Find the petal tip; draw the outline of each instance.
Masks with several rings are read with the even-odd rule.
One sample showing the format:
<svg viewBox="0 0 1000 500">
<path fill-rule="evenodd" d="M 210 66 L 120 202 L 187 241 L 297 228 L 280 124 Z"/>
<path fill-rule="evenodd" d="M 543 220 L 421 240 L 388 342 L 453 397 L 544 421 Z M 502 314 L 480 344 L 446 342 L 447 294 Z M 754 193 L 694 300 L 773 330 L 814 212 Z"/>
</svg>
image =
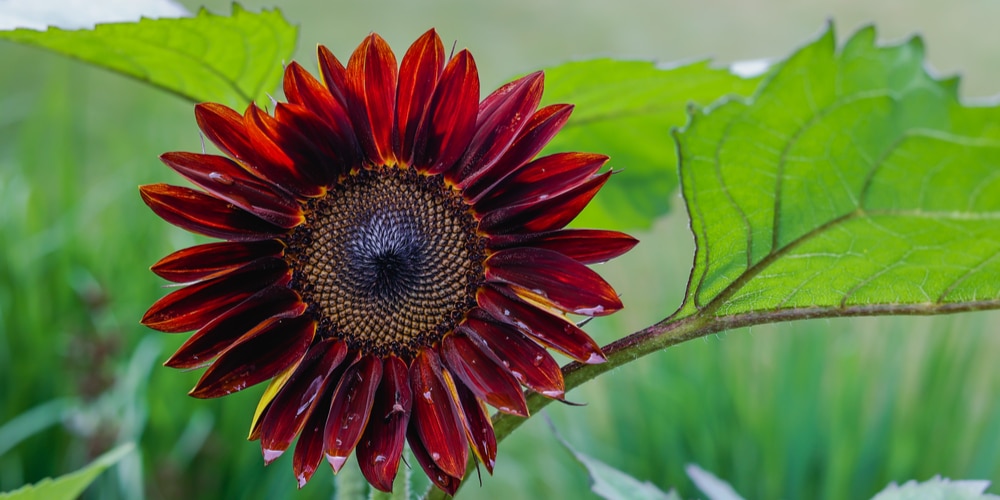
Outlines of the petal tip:
<svg viewBox="0 0 1000 500">
<path fill-rule="evenodd" d="M 548 398 L 560 400 L 564 399 L 565 392 L 561 390 L 544 390 L 539 393 Z M 590 357 L 593 358 L 593 356 Z"/>
<path fill-rule="evenodd" d="M 277 459 L 283 454 L 285 450 L 280 450 L 264 448 L 262 446 L 262 453 L 265 466 L 268 465 Z"/>
<path fill-rule="evenodd" d="M 326 454 L 326 458 L 328 462 L 331 466 L 335 474 L 339 473 L 345 464 L 348 458 L 347 456 L 341 456 Z"/>
</svg>

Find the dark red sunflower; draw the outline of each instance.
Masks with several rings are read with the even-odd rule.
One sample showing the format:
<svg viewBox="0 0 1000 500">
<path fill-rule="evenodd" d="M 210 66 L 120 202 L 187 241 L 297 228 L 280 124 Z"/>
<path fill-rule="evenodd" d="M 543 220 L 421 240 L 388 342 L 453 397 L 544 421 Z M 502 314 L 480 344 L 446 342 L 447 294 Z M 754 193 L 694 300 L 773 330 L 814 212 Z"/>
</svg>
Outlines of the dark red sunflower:
<svg viewBox="0 0 1000 500">
<path fill-rule="evenodd" d="M 603 316 L 623 307 L 612 287 L 586 265 L 620 256 L 637 242 L 621 232 L 564 228 L 608 180 L 610 172 L 598 173 L 608 158 L 598 154 L 560 153 L 533 159 L 570 116 L 571 105 L 540 106 L 543 73 L 535 73 L 505 85 L 480 102 L 478 73 L 472 56 L 465 49 L 448 60 L 439 37 L 432 29 L 410 46 L 399 67 L 386 41 L 372 33 L 343 66 L 324 46 L 318 48 L 322 83 L 293 61 L 285 70 L 284 92 L 288 102 L 277 103 L 272 115 L 251 104 L 243 115 L 219 104 L 200 104 L 194 109 L 200 129 L 228 157 L 180 152 L 165 153 L 160 159 L 203 190 L 160 184 L 141 186 L 142 199 L 159 217 L 186 230 L 224 240 L 180 250 L 157 262 L 151 269 L 166 280 L 187 284 L 154 303 L 141 322 L 164 332 L 196 331 L 165 364 L 179 369 L 210 365 L 190 395 L 201 398 L 222 396 L 271 379 L 253 420 L 250 437 L 261 441 L 265 463 L 280 456 L 298 435 L 292 466 L 301 486 L 310 478 L 325 455 L 336 473 L 355 449 L 362 472 L 375 488 L 390 491 L 405 441 L 435 485 L 453 494 L 465 472 L 469 447 L 491 473 L 497 447 L 486 404 L 506 413 L 528 415 L 521 385 L 552 398 L 563 398 L 564 385 L 559 366 L 544 348 L 551 348 L 586 364 L 604 361 L 600 347 L 566 315 Z"/>
</svg>

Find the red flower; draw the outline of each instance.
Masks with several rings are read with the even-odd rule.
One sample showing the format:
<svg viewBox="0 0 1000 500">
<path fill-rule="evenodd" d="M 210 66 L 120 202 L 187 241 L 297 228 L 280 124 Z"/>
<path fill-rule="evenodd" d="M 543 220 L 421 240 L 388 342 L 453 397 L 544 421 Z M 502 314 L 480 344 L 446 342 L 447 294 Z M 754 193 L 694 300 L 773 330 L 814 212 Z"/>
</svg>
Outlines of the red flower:
<svg viewBox="0 0 1000 500">
<path fill-rule="evenodd" d="M 539 107 L 544 76 L 537 72 L 505 85 L 479 103 L 479 79 L 473 57 L 465 49 L 447 61 L 439 36 L 432 29 L 411 46 L 399 67 L 388 45 L 376 34 L 365 39 L 344 67 L 324 46 L 318 49 L 323 84 L 294 62 L 285 69 L 284 91 L 289 102 L 276 104 L 273 116 L 252 104 L 243 115 L 218 104 L 198 104 L 195 117 L 206 136 L 229 157 L 179 152 L 163 154 L 162 161 L 203 190 L 154 183 L 140 188 L 143 200 L 160 218 L 187 230 L 227 241 L 180 249 L 151 268 L 166 280 L 188 284 L 157 301 L 142 318 L 145 325 L 166 332 L 197 331 L 165 364 L 181 369 L 210 365 L 190 394 L 202 398 L 219 397 L 271 379 L 252 424 L 251 438 L 261 440 L 265 463 L 276 459 L 298 435 L 293 464 L 300 487 L 312 476 L 324 454 L 336 473 L 355 449 L 363 474 L 377 489 L 390 490 L 406 440 L 433 483 L 453 494 L 465 472 L 469 447 L 490 472 L 497 450 L 486 404 L 517 416 L 529 414 L 521 385 L 555 399 L 564 396 L 562 373 L 546 347 L 588 364 L 602 362 L 602 350 L 565 315 L 603 316 L 623 307 L 612 287 L 586 266 L 626 253 L 637 241 L 619 232 L 565 228 L 606 182 L 611 172 L 598 173 L 608 158 L 597 154 L 559 153 L 532 160 L 569 118 L 571 105 Z"/>
</svg>

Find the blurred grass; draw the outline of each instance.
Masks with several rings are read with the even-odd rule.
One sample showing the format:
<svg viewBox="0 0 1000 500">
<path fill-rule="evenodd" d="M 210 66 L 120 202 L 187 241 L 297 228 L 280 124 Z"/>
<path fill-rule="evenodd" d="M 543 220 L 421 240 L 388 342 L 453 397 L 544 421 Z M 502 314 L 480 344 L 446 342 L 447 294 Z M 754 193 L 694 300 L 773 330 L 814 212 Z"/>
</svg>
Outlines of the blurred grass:
<svg viewBox="0 0 1000 500">
<path fill-rule="evenodd" d="M 170 251 L 194 243 L 195 238 L 160 221 L 138 199 L 136 184 L 180 181 L 155 158 L 164 151 L 202 148 L 189 103 L 81 64 L 9 44 L 0 44 L 0 78 L 0 384 L 0 437 L 19 443 L 0 455 L 0 492 L 75 468 L 119 442 L 136 440 L 140 449 L 90 492 L 92 498 L 330 498 L 331 474 L 323 469 L 303 491 L 295 492 L 289 456 L 263 469 L 257 445 L 243 440 L 260 388 L 218 400 L 198 401 L 184 395 L 200 376 L 158 366 L 185 338 L 148 331 L 137 323 L 144 309 L 165 292 L 147 266 Z M 682 467 L 691 461 L 725 479 L 748 498 L 857 498 L 873 494 L 888 482 L 940 475 L 1000 480 L 1000 381 L 994 360 L 1000 351 L 999 314 L 991 313 L 934 318 L 892 318 L 802 322 L 730 332 L 682 345 L 628 365 L 568 395 L 586 408 L 553 405 L 547 410 L 575 448 L 639 478 L 695 496 Z M 488 89 L 510 75 L 571 58 L 598 55 L 638 56 L 669 60 L 715 55 L 722 60 L 781 56 L 819 30 L 826 16 L 835 16 L 842 33 L 865 21 L 875 21 L 890 39 L 923 29 L 932 60 L 940 69 L 967 69 L 966 95 L 1000 92 L 995 50 L 1000 34 L 990 23 L 1000 12 L 1000 4 L 971 0 L 938 7 L 932 2 L 724 2 L 726 9 L 671 2 L 513 2 L 482 4 L 449 0 L 422 3 L 377 1 L 318 8 L 318 2 L 286 2 L 285 15 L 303 25 L 299 57 L 311 69 L 315 42 L 323 42 L 344 58 L 369 30 L 381 31 L 399 52 L 429 26 L 473 49 Z M 603 344 L 663 317 L 679 303 L 693 252 L 683 210 L 675 198 L 676 209 L 650 232 L 638 235 L 644 243 L 623 259 L 600 267 L 623 296 L 628 309 L 613 317 L 595 321 L 588 327 Z M 462 497 L 590 497 L 585 476 L 537 418 L 502 443 L 495 476 L 463 488 Z M 228 2 L 215 1 L 209 7 L 224 12 Z"/>
</svg>

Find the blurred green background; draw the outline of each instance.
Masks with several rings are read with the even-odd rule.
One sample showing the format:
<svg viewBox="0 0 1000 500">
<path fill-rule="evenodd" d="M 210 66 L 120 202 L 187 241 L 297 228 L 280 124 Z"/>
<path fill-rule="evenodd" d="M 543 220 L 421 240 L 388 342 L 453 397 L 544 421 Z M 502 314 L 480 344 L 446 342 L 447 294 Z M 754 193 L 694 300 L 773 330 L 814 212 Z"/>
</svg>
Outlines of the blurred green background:
<svg viewBox="0 0 1000 500">
<path fill-rule="evenodd" d="M 139 200 L 137 184 L 181 180 L 156 160 L 161 152 L 202 148 L 191 104 L 124 78 L 37 50 L 0 42 L 0 346 L 0 492 L 74 469 L 118 442 L 137 440 L 140 449 L 89 490 L 92 498 L 329 498 L 333 475 L 324 467 L 302 491 L 296 491 L 288 455 L 264 469 L 257 444 L 244 441 L 261 386 L 220 400 L 200 401 L 185 396 L 201 372 L 180 372 L 159 366 L 186 336 L 155 333 L 137 324 L 146 307 L 166 292 L 147 266 L 169 252 L 197 241 L 155 217 Z M 699 339 L 626 365 L 568 395 L 586 407 L 549 406 L 546 411 L 575 448 L 663 489 L 675 487 L 687 498 L 698 495 L 682 469 L 693 462 L 728 481 L 747 498 L 859 498 L 872 495 L 890 482 L 944 476 L 1000 480 L 1000 334 L 999 314 L 979 313 L 947 317 L 826 320 L 759 327 Z M 876 23 L 884 41 L 922 33 L 932 66 L 941 74 L 962 73 L 965 97 L 1000 94 L 1000 3 L 991 0 L 933 1 L 716 1 L 712 2 L 507 0 L 502 2 L 376 0 L 365 2 L 285 1 L 280 6 L 288 19 L 301 26 L 298 60 L 313 69 L 315 44 L 323 43 L 344 59 L 369 31 L 378 31 L 400 55 L 419 34 L 434 25 L 448 45 L 453 40 L 475 53 L 486 91 L 514 75 L 568 60 L 605 56 L 673 61 L 712 57 L 721 62 L 785 56 L 833 19 L 842 37 L 863 24 Z M 627 256 L 599 269 L 623 295 L 627 310 L 587 326 L 602 345 L 668 315 L 680 303 L 693 250 L 681 199 L 663 200 L 674 208 L 648 232 L 635 232 L 643 243 Z M 560 446 L 541 418 L 533 418 L 501 445 L 495 476 L 472 481 L 459 494 L 469 498 L 590 497 L 586 474 Z M 228 13 L 228 2 L 213 1 L 208 9 Z M 273 4 L 248 0 L 244 6 L 254 11 Z M 663 148 L 673 147 L 665 130 Z"/>
</svg>

